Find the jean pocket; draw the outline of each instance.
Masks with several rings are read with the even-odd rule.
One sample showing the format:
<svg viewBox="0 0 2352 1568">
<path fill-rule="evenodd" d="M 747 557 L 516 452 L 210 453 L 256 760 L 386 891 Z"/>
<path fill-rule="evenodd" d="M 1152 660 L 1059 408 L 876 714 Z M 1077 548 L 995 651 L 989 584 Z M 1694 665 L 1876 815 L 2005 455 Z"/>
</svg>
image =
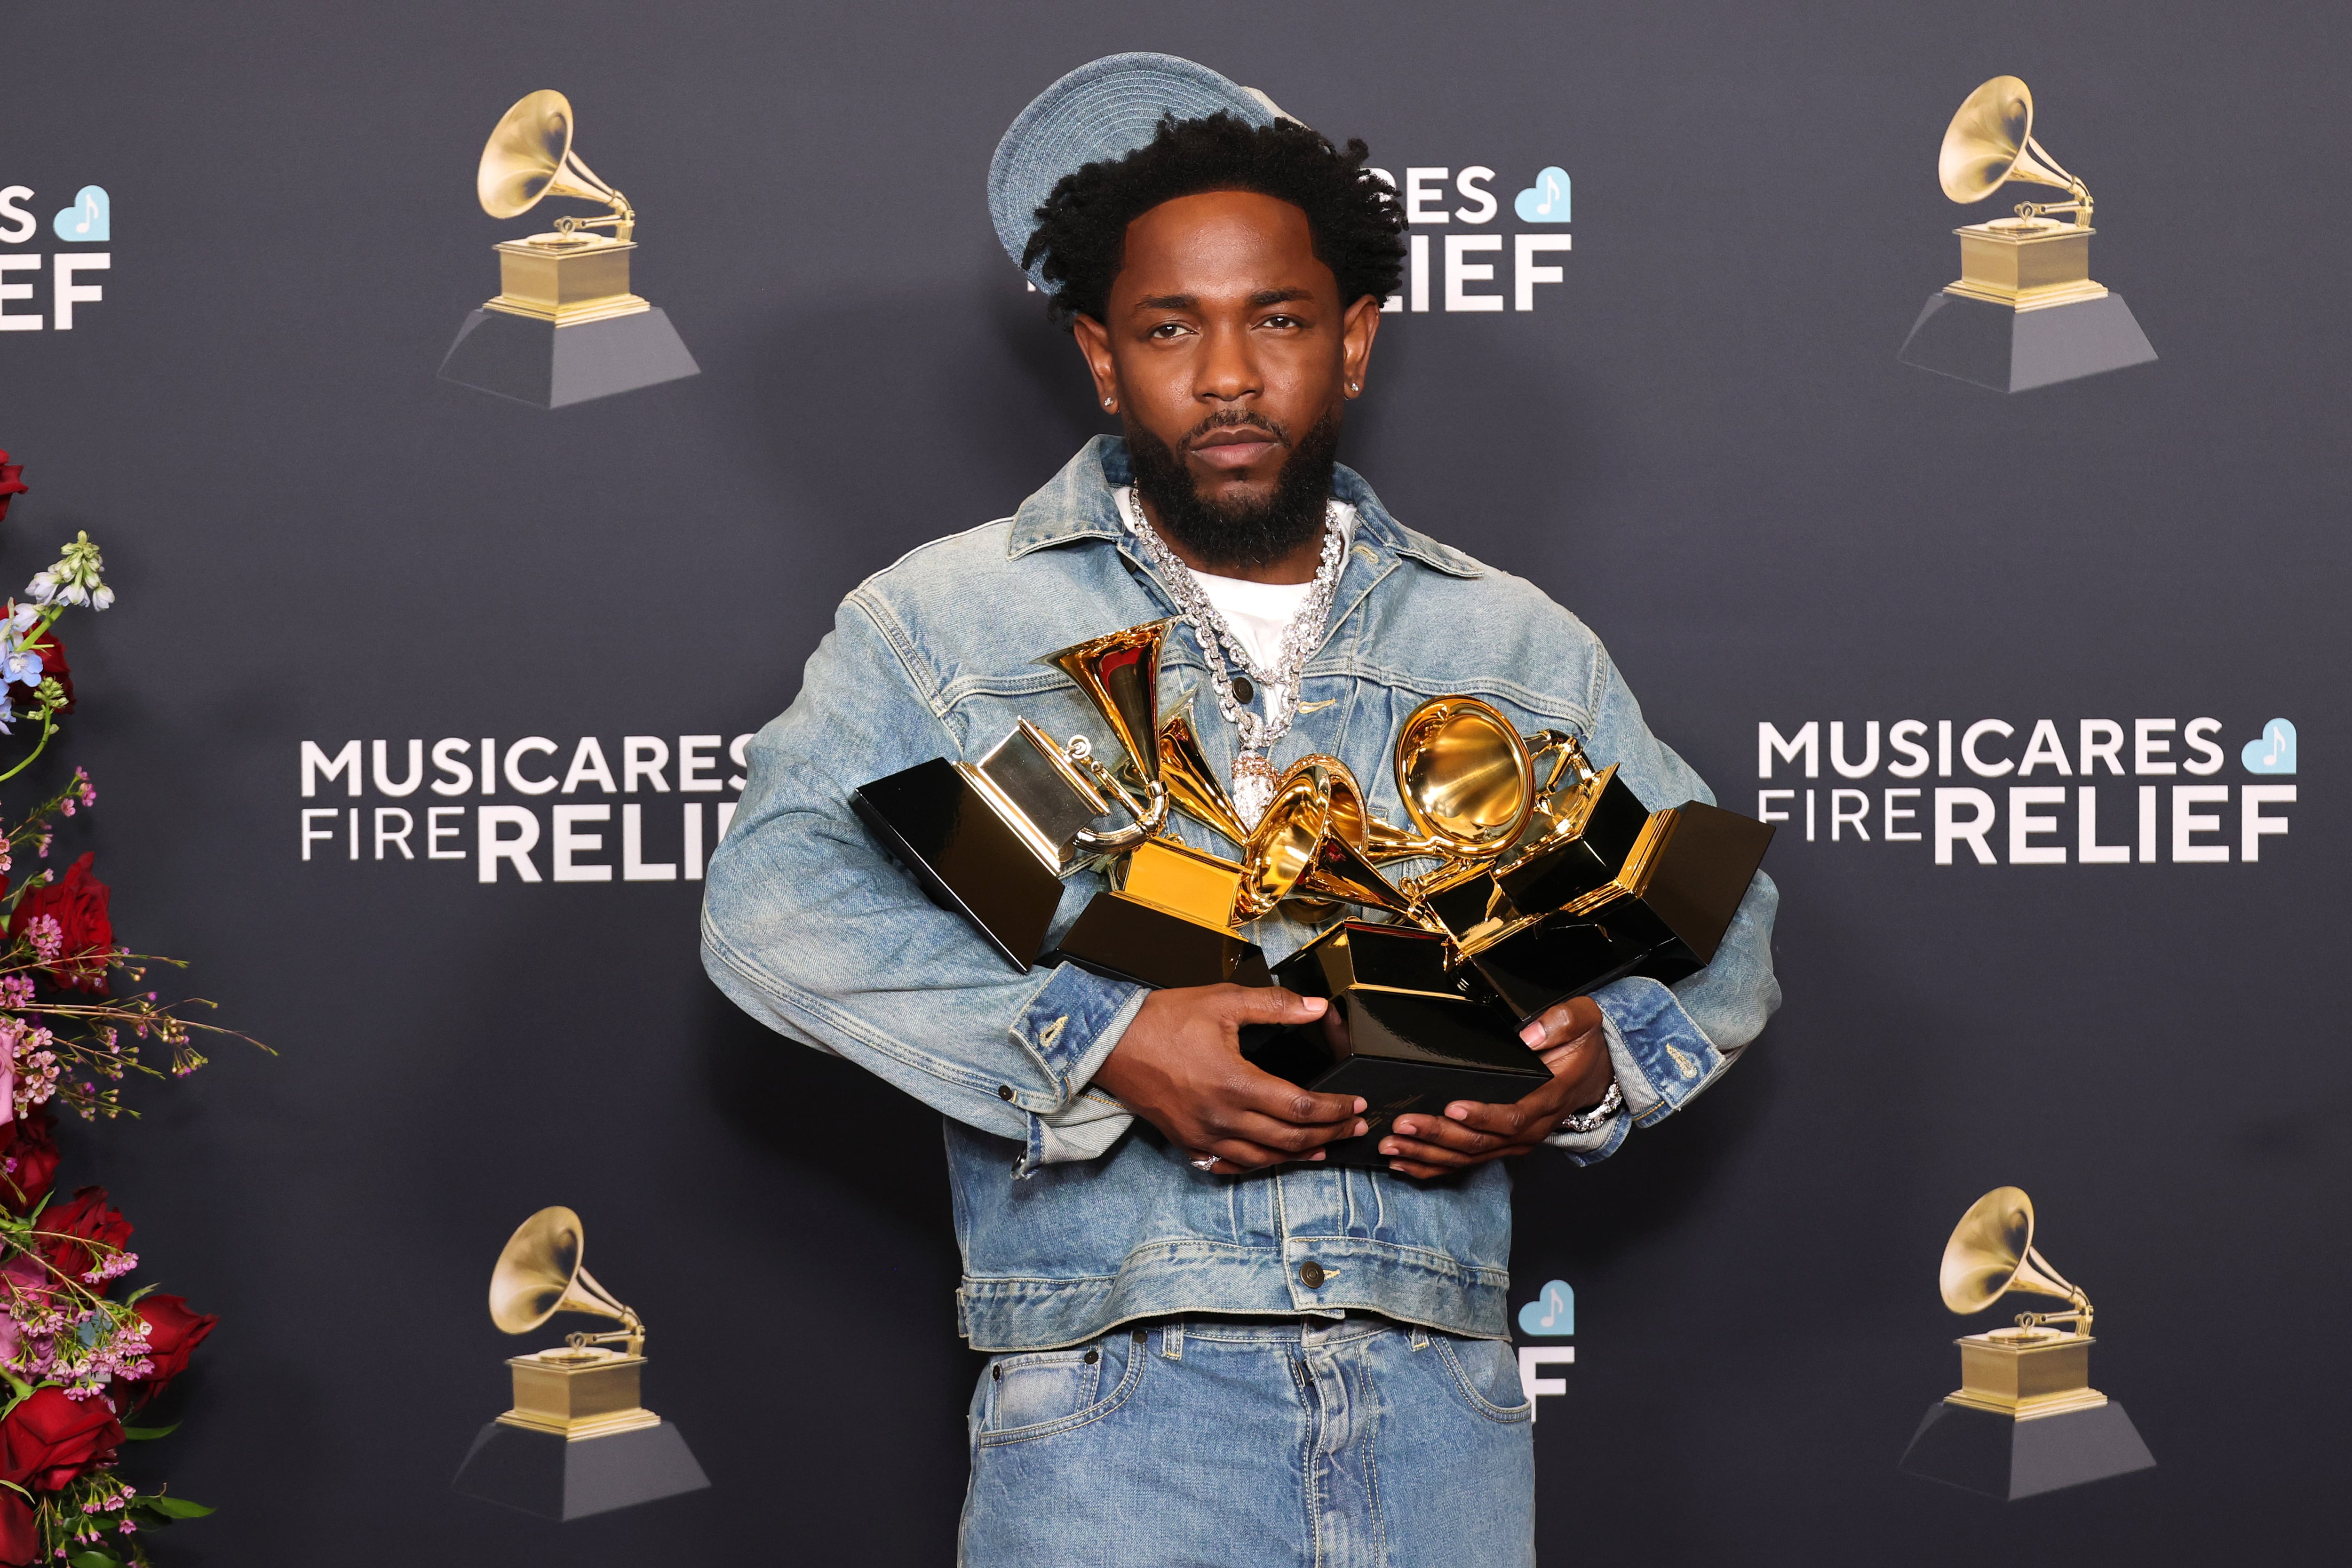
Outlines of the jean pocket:
<svg viewBox="0 0 2352 1568">
<path fill-rule="evenodd" d="M 1532 1403 L 1522 1388 L 1516 1352 L 1511 1344 L 1499 1341 L 1458 1339 L 1434 1334 L 1430 1337 L 1454 1385 L 1474 1410 L 1492 1420 L 1508 1423 L 1526 1422 L 1532 1417 Z"/>
<path fill-rule="evenodd" d="M 985 1375 L 978 1437 L 983 1447 L 1023 1441 L 1086 1425 L 1122 1404 L 1140 1373 L 1142 1355 L 1115 1353 L 1131 1348 L 1118 1341 L 1063 1351 L 1011 1355 L 996 1359 Z"/>
</svg>

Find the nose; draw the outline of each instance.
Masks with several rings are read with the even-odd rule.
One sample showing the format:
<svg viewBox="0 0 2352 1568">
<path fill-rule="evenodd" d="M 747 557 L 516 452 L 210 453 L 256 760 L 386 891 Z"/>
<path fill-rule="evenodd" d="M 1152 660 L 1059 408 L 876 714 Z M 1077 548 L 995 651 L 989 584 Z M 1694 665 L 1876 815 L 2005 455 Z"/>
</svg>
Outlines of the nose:
<svg viewBox="0 0 2352 1568">
<path fill-rule="evenodd" d="M 1196 374 L 1195 396 L 1202 401 L 1228 405 L 1260 395 L 1264 388 L 1248 332 L 1244 328 L 1220 324 L 1208 329 Z"/>
</svg>

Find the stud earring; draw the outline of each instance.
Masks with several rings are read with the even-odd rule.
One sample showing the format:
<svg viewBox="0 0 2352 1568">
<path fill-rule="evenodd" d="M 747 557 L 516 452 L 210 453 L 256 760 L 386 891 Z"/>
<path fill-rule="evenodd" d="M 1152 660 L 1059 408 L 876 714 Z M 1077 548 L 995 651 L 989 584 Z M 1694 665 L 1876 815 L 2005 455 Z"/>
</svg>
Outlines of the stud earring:
<svg viewBox="0 0 2352 1568">
<path fill-rule="evenodd" d="M 1113 411 L 1116 407 L 1115 400 L 1107 396 L 1103 401 L 1103 406 L 1108 411 Z"/>
<path fill-rule="evenodd" d="M 1352 381 L 1348 384 L 1348 390 L 1350 395 L 1360 395 L 1361 390 L 1360 383 Z"/>
</svg>

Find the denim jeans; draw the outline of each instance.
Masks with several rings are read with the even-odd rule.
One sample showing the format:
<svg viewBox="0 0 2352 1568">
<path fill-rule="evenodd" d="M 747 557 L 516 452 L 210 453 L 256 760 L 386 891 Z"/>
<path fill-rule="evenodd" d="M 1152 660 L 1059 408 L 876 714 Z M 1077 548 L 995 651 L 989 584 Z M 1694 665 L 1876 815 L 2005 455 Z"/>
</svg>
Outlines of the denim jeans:
<svg viewBox="0 0 2352 1568">
<path fill-rule="evenodd" d="M 969 1419 L 972 1465 L 958 1558 L 963 1568 L 1525 1568 L 1534 1563 L 1531 1414 L 1510 1344 L 1356 1318 L 1276 1324 L 1198 1319 L 1117 1332 L 1070 1349 L 996 1356 L 979 1380 Z"/>
</svg>

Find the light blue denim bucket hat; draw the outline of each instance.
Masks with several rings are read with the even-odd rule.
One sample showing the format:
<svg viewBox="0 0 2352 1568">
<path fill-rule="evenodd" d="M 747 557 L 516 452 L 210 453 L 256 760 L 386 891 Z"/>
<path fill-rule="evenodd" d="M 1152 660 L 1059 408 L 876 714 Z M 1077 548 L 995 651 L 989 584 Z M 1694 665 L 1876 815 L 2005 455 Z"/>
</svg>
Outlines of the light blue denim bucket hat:
<svg viewBox="0 0 2352 1568">
<path fill-rule="evenodd" d="M 1263 91 L 1240 86 L 1196 62 L 1160 53 L 1135 52 L 1100 58 L 1068 73 L 1041 93 L 1016 118 L 997 146 L 990 167 L 988 192 L 992 216 L 1002 246 L 1018 267 L 1036 224 L 1035 213 L 1061 179 L 1090 162 L 1118 159 L 1150 142 L 1162 117 L 1186 121 L 1224 111 L 1255 126 L 1286 117 Z M 1036 268 L 1026 273 L 1040 292 L 1052 291 Z"/>
</svg>

